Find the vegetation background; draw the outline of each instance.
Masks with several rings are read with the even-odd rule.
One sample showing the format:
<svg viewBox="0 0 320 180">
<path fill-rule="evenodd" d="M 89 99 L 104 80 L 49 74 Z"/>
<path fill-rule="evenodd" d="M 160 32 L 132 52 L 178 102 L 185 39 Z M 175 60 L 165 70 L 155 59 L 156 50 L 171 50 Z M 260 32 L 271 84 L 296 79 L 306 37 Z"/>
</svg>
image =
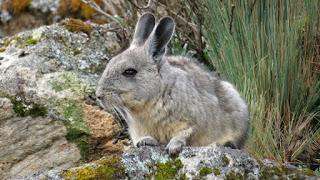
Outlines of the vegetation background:
<svg viewBox="0 0 320 180">
<path fill-rule="evenodd" d="M 213 70 L 217 71 L 236 86 L 249 104 L 251 116 L 251 126 L 248 140 L 246 144 L 246 150 L 260 160 L 267 158 L 294 165 L 310 167 L 320 175 L 320 50 L 320 0 L 314 0 L 204 0 L 148 0 L 59 0 L 55 12 L 42 12 L 33 10 L 30 6 L 31 0 L 4 0 L 0 8 L 4 12 L 9 12 L 13 17 L 9 20 L 0 22 L 0 36 L 11 35 L 20 31 L 45 24 L 50 24 L 65 18 L 70 17 L 102 24 L 111 22 L 123 42 L 123 49 L 127 46 L 137 17 L 144 12 L 153 12 L 159 17 L 166 15 L 172 16 L 176 20 L 177 26 L 176 33 L 170 45 L 170 53 L 193 56 Z"/>
</svg>

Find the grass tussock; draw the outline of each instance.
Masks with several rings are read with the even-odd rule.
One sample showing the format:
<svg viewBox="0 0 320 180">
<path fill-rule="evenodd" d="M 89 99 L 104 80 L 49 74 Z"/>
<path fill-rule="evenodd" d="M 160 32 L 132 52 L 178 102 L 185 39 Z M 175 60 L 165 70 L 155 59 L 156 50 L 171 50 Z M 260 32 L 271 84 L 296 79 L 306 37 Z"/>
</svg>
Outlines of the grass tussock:
<svg viewBox="0 0 320 180">
<path fill-rule="evenodd" d="M 66 22 L 64 23 L 64 27 L 70 31 L 73 32 L 83 32 L 87 34 L 90 34 L 93 29 L 93 27 L 89 24 L 79 19 L 75 19 L 71 18 Z"/>
<path fill-rule="evenodd" d="M 248 102 L 251 115 L 251 127 L 246 148 L 254 155 L 259 158 L 268 158 L 285 162 L 297 161 L 306 152 L 315 154 L 320 152 L 320 127 L 320 70 L 320 5 L 318 0 L 298 0 L 294 1 L 286 0 L 271 0 L 267 1 L 261 0 L 245 0 L 243 1 L 208 1 L 208 16 L 206 25 L 208 30 L 205 35 L 209 46 L 208 55 L 213 65 L 220 72 L 225 75 L 227 79 L 234 83 Z M 310 157 L 313 162 L 317 161 L 316 157 Z"/>
</svg>

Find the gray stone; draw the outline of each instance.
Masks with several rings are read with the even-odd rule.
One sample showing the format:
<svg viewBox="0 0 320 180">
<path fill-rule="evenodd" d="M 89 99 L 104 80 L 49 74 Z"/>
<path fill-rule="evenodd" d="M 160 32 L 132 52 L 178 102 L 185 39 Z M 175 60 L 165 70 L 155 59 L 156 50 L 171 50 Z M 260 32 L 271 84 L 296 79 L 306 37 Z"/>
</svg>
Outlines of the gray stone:
<svg viewBox="0 0 320 180">
<path fill-rule="evenodd" d="M 43 13 L 48 13 L 48 12 L 52 13 L 56 13 L 59 6 L 59 2 L 61 1 L 57 0 L 32 0 L 31 4 L 31 8 L 38 10 L 39 10 Z"/>
<path fill-rule="evenodd" d="M 13 105 L 10 100 L 11 99 L 5 98 L 0 98 L 0 125 L 2 121 L 9 118 L 14 116 Z"/>
<path fill-rule="evenodd" d="M 180 160 L 183 166 L 176 175 L 179 176 L 185 175 L 189 179 L 193 179 L 200 176 L 199 172 L 204 168 L 219 170 L 220 175 L 216 175 L 213 173 L 203 176 L 209 179 L 221 179 L 225 178 L 228 174 L 232 173 L 236 173 L 240 176 L 252 179 L 258 179 L 259 171 L 259 166 L 256 160 L 243 151 L 217 146 L 213 144 L 209 146 L 203 147 L 186 147 L 179 155 L 175 160 Z M 169 158 L 167 153 L 159 148 L 144 147 L 140 148 L 134 148 L 123 154 L 122 161 L 126 168 L 126 171 L 130 179 L 139 179 L 139 177 L 144 177 L 150 173 L 150 166 L 156 166 L 156 163 L 160 162 L 163 163 L 168 162 Z"/>
<path fill-rule="evenodd" d="M 61 112 L 57 112 L 57 106 L 54 102 L 74 99 L 78 100 L 81 99 L 94 88 L 96 82 L 109 59 L 113 55 L 109 52 L 116 52 L 119 47 L 119 41 L 115 33 L 109 31 L 108 26 L 92 25 L 93 31 L 87 34 L 82 32 L 75 33 L 65 29 L 62 23 L 49 26 L 43 26 L 37 29 L 20 33 L 14 36 L 5 38 L 0 40 L 0 47 L 6 48 L 4 52 L 0 52 L 1 61 L 0 68 L 0 177 L 5 179 L 10 178 L 14 179 L 32 175 L 34 179 L 42 179 L 43 175 L 39 172 L 45 172 L 48 179 L 56 179 L 54 172 L 72 167 L 79 161 L 81 157 L 78 149 L 75 144 L 71 143 L 66 140 L 67 130 L 61 118 Z M 48 115 L 40 116 L 27 116 L 14 112 L 14 108 L 18 105 L 12 100 L 18 100 L 27 104 L 22 104 L 23 108 L 28 109 L 32 108 L 32 104 L 36 104 L 44 108 L 48 111 Z"/>
<path fill-rule="evenodd" d="M 296 167 L 287 168 L 275 163 L 259 163 L 244 151 L 233 149 L 212 144 L 212 145 L 204 147 L 185 147 L 181 153 L 176 157 L 169 157 L 167 153 L 164 151 L 164 147 L 149 147 L 131 148 L 119 157 L 121 162 L 120 169 L 124 169 L 125 172 L 119 172 L 113 172 L 121 177 L 116 176 L 115 179 L 159 179 L 159 174 L 162 179 L 207 179 L 211 180 L 230 179 L 318 179 L 315 177 L 305 174 L 303 170 Z M 67 171 L 67 177 L 70 178 L 77 176 L 85 179 L 88 175 L 92 178 L 99 179 L 101 171 L 97 171 L 101 166 L 101 162 L 111 157 L 105 157 L 100 160 L 69 169 L 66 171 L 41 172 L 31 176 L 23 177 L 26 179 L 39 178 L 39 177 L 56 180 L 62 180 Z M 92 174 L 84 174 L 79 172 L 88 172 L 88 168 Z M 106 166 L 101 169 L 108 169 L 110 164 Z M 278 173 L 282 171 L 282 175 Z"/>
<path fill-rule="evenodd" d="M 35 118 L 29 117 L 16 117 L 3 120 L 0 124 L 0 168 L 0 176 L 5 178 L 19 176 L 25 176 L 35 171 L 53 169 L 58 169 L 58 170 L 70 167 L 80 159 L 79 151 L 75 145 L 68 143 L 65 138 L 66 130 L 62 122 L 51 120 L 53 119 L 39 117 Z"/>
<path fill-rule="evenodd" d="M 11 96 L 15 96 L 22 93 L 26 98 L 33 102 L 43 104 L 48 104 L 48 99 L 57 98 L 62 98 L 79 95 L 79 94 L 72 92 L 68 88 L 57 91 L 53 85 L 55 81 L 59 82 L 62 76 L 73 76 L 78 79 L 81 83 L 93 88 L 96 82 L 112 54 L 109 52 L 116 52 L 119 48 L 119 41 L 116 34 L 108 31 L 108 26 L 101 26 L 93 25 L 93 30 L 89 35 L 85 33 L 73 33 L 64 28 L 61 24 L 55 24 L 50 26 L 43 26 L 34 30 L 20 33 L 13 37 L 9 37 L 4 40 L 10 43 L 0 55 L 3 59 L 0 65 L 0 82 L 1 92 Z"/>
</svg>

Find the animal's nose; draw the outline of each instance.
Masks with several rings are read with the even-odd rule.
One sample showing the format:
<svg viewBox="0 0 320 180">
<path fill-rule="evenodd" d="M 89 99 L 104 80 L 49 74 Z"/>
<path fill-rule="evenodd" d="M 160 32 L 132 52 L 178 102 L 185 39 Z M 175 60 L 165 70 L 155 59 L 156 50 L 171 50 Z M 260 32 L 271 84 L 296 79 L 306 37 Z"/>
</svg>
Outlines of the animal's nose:
<svg viewBox="0 0 320 180">
<path fill-rule="evenodd" d="M 103 98 L 101 91 L 101 90 L 98 89 L 95 94 L 96 96 L 97 101 L 98 100 L 102 100 Z"/>
</svg>

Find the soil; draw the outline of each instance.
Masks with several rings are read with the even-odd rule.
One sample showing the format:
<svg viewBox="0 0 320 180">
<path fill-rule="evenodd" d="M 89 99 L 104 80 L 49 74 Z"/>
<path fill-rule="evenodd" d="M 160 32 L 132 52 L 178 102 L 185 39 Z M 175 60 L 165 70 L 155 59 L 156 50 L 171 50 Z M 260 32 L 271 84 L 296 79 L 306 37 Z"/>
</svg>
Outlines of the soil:
<svg viewBox="0 0 320 180">
<path fill-rule="evenodd" d="M 115 143 L 114 138 L 119 134 L 121 130 L 120 126 L 117 122 L 112 115 L 100 109 L 99 107 L 90 105 L 84 103 L 83 105 L 84 115 L 91 133 L 91 136 L 89 140 L 90 151 L 88 160 L 95 160 L 101 158 L 102 156 L 120 154 L 126 149 L 130 146 L 130 140 L 128 139 L 120 140 Z"/>
</svg>

